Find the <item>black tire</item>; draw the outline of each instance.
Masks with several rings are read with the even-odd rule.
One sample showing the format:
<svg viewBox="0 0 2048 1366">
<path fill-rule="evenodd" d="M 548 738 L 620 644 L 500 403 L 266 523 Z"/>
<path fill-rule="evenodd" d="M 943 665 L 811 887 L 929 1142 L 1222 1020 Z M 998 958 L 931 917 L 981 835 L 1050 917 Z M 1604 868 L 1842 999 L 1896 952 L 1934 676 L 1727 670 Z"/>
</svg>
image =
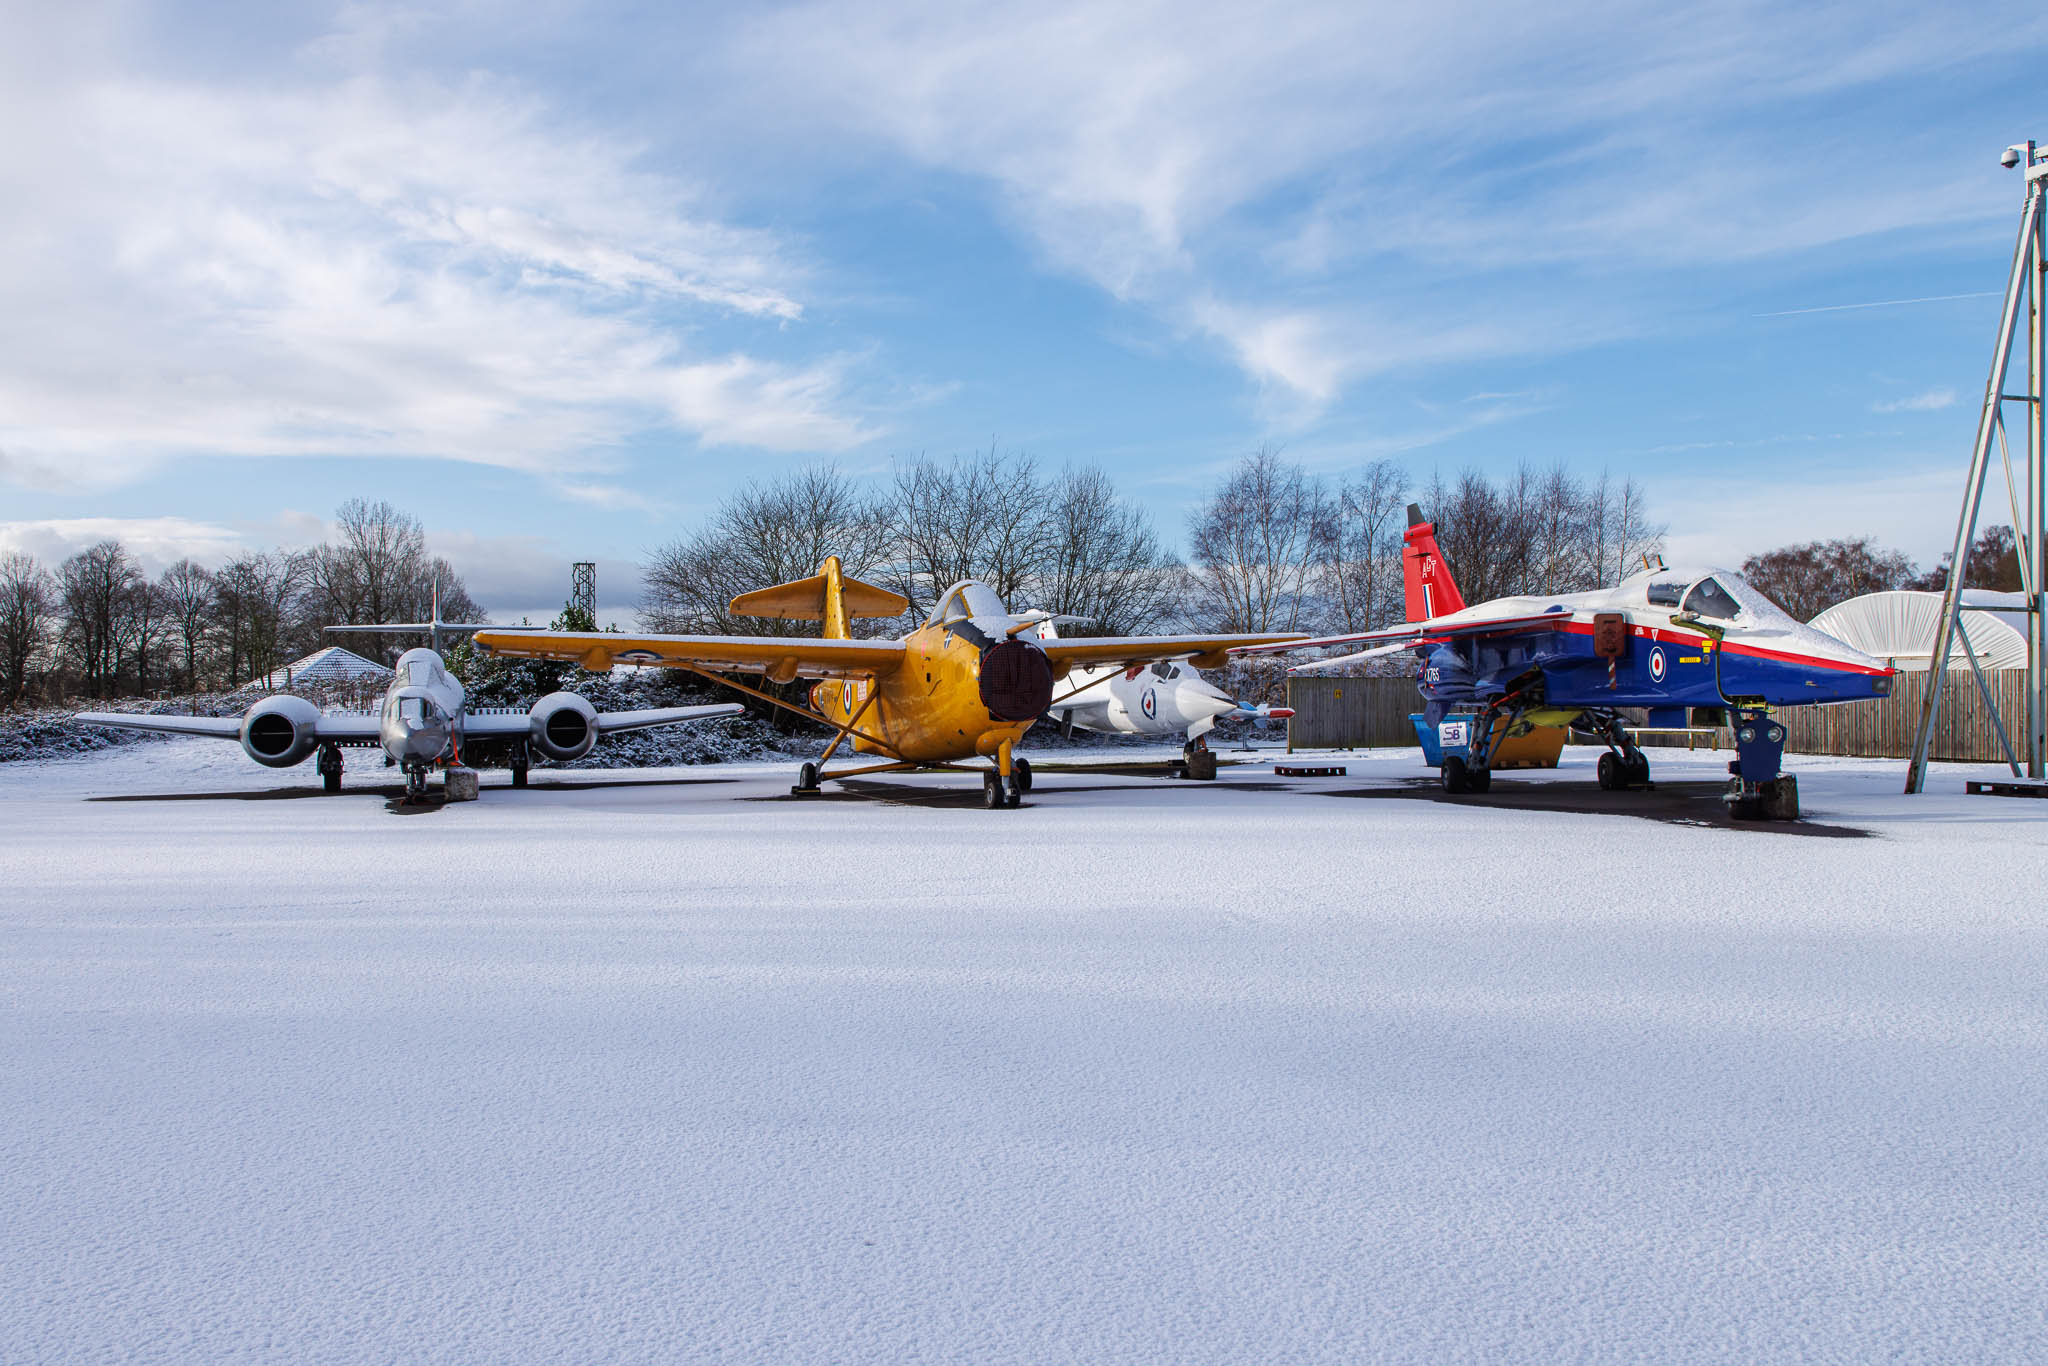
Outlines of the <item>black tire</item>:
<svg viewBox="0 0 2048 1366">
<path fill-rule="evenodd" d="M 342 783 L 342 774 L 339 769 L 329 768 L 322 771 L 323 789 L 326 794 L 337 794 L 341 791 Z"/>
<path fill-rule="evenodd" d="M 984 774 L 984 804 L 990 810 L 1001 809 L 1006 805 L 1005 785 L 999 775 L 993 772 Z"/>
<path fill-rule="evenodd" d="M 1470 788 L 1470 774 L 1466 761 L 1461 756 L 1445 756 L 1440 775 L 1443 789 L 1446 793 L 1457 795 L 1465 794 Z"/>
<path fill-rule="evenodd" d="M 1016 787 L 1022 793 L 1027 793 L 1032 790 L 1033 782 L 1032 770 L 1029 761 L 1021 758 L 1013 761 L 1013 775 Z"/>
<path fill-rule="evenodd" d="M 1490 790 L 1492 775 L 1490 768 L 1468 769 L 1467 780 L 1468 790 L 1476 794 L 1486 793 Z"/>
<path fill-rule="evenodd" d="M 806 762 L 800 767 L 799 780 L 799 787 L 806 791 L 815 791 L 819 789 L 820 783 L 819 769 L 816 763 Z"/>
<path fill-rule="evenodd" d="M 1625 762 L 1626 786 L 1646 786 L 1650 779 L 1650 765 L 1646 755 L 1639 751 L 1628 756 Z"/>
<path fill-rule="evenodd" d="M 1004 805 L 1009 808 L 1014 809 L 1021 807 L 1023 794 L 1013 779 L 1011 782 L 1005 785 L 1005 796 Z"/>
<path fill-rule="evenodd" d="M 522 765 L 512 768 L 511 773 L 511 785 L 515 788 L 525 788 L 528 784 L 529 771 L 526 766 Z"/>
<path fill-rule="evenodd" d="M 1600 756 L 1597 766 L 1597 779 L 1600 789 L 1608 791 L 1622 790 L 1626 785 L 1623 762 L 1614 752 L 1608 751 Z"/>
</svg>

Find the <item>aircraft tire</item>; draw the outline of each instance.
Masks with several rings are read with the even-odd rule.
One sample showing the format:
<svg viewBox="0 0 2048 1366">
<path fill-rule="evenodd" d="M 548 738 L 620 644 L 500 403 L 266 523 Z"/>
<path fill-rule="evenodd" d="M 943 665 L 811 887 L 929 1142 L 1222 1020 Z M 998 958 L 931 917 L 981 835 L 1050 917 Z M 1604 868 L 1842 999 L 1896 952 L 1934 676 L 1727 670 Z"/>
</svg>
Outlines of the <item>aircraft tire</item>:
<svg viewBox="0 0 2048 1366">
<path fill-rule="evenodd" d="M 806 762 L 800 767 L 798 788 L 807 792 L 816 792 L 820 786 L 820 777 L 818 765 L 811 762 Z"/>
<path fill-rule="evenodd" d="M 1013 781 L 1005 786 L 1005 794 L 1004 805 L 1009 808 L 1014 809 L 1021 807 L 1023 792 Z"/>
<path fill-rule="evenodd" d="M 1628 756 L 1625 761 L 1625 786 L 1643 786 L 1648 784 L 1650 779 L 1650 766 L 1647 756 L 1640 751 L 1636 751 Z"/>
<path fill-rule="evenodd" d="M 1005 786 L 1000 776 L 992 771 L 984 774 L 984 802 L 986 807 L 992 810 L 1001 809 L 1007 804 Z"/>
<path fill-rule="evenodd" d="M 336 768 L 324 768 L 322 772 L 323 788 L 324 792 L 330 795 L 337 794 L 341 791 L 342 783 L 342 773 Z"/>
<path fill-rule="evenodd" d="M 1441 781 L 1443 789 L 1448 794 L 1461 795 L 1469 791 L 1469 771 L 1465 760 L 1461 757 L 1453 755 L 1445 757 L 1441 770 Z"/>
<path fill-rule="evenodd" d="M 528 784 L 528 768 L 523 765 L 512 767 L 511 774 L 511 785 L 515 788 L 525 788 Z"/>
<path fill-rule="evenodd" d="M 1013 761 L 1013 777 L 1017 790 L 1021 793 L 1027 793 L 1032 790 L 1033 782 L 1032 770 L 1029 761 L 1021 758 Z"/>
<path fill-rule="evenodd" d="M 1484 793 L 1490 790 L 1492 778 L 1491 768 L 1468 769 L 1467 778 L 1468 789 L 1474 793 Z"/>
<path fill-rule="evenodd" d="M 1597 766 L 1597 781 L 1601 790 L 1612 791 L 1620 790 L 1626 786 L 1623 763 L 1611 750 L 1600 755 Z"/>
</svg>

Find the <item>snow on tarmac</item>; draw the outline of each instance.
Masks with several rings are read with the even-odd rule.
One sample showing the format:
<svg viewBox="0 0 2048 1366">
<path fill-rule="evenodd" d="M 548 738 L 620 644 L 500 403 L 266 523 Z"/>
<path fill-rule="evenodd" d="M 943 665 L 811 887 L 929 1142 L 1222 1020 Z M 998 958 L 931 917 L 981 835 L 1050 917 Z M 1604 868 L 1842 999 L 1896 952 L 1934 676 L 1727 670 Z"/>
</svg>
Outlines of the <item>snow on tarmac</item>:
<svg viewBox="0 0 2048 1366">
<path fill-rule="evenodd" d="M 1340 756 L 1347 778 L 1274 779 L 1268 755 L 1204 785 L 1044 767 L 1025 809 L 990 813 L 960 776 L 890 779 L 856 797 L 790 800 L 788 765 L 546 776 L 522 793 L 491 773 L 479 804 L 397 815 L 366 765 L 340 798 L 311 796 L 312 773 L 256 770 L 231 746 L 183 741 L 0 770 L 0 1361 L 26 1362 L 1125 1362 L 2048 1359 L 2048 803 L 1961 796 L 1962 768 L 1937 768 L 1934 796 L 1899 797 L 1900 763 L 1796 759 L 1814 835 L 1726 827 L 1701 797 L 1726 756 L 1661 753 L 1643 813 L 1549 809 L 1592 797 L 1590 751 L 1461 806 L 1429 799 L 1414 750 Z"/>
</svg>

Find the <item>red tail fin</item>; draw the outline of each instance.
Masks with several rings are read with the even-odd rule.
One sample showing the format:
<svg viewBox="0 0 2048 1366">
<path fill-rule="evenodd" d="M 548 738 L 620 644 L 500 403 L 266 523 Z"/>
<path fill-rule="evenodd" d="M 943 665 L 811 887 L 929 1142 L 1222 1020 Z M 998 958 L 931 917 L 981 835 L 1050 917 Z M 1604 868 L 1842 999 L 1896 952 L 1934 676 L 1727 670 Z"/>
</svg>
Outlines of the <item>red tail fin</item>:
<svg viewBox="0 0 2048 1366">
<path fill-rule="evenodd" d="M 1437 544 L 1434 525 L 1423 520 L 1418 504 L 1408 506 L 1409 525 L 1404 535 L 1403 565 L 1406 620 L 1413 622 L 1462 610 L 1466 605 Z"/>
</svg>

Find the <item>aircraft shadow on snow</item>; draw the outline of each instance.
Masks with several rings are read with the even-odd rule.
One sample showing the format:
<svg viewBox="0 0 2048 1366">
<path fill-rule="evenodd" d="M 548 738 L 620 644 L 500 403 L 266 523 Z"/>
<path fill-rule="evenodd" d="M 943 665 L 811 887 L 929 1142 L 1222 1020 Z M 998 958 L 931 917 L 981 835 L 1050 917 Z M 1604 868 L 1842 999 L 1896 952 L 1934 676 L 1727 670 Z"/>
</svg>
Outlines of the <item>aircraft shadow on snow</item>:
<svg viewBox="0 0 2048 1366">
<path fill-rule="evenodd" d="M 1828 838 L 1867 838 L 1873 833 L 1859 828 L 1808 821 L 1774 822 L 1735 821 L 1724 799 L 1727 784 L 1715 781 L 1664 781 L 1628 791 L 1609 791 L 1550 783 L 1521 783 L 1497 780 L 1487 793 L 1449 796 L 1436 779 L 1406 779 L 1402 786 L 1322 790 L 1319 795 L 1345 798 L 1420 801 L 1506 810 L 1596 815 L 1619 815 L 1676 825 L 1726 829 L 1740 832 Z"/>
<path fill-rule="evenodd" d="M 289 800 L 311 797 L 331 801 L 353 796 L 385 798 L 388 807 L 398 814 L 417 814 L 440 810 L 445 804 L 439 794 L 431 791 L 425 800 L 405 801 L 405 787 L 401 784 L 348 787 L 337 797 L 328 795 L 319 787 L 296 786 L 254 790 L 166 793 L 122 793 L 85 798 L 90 802 L 176 802 Z M 533 781 L 523 792 L 536 794 L 550 792 L 610 788 L 648 787 L 653 788 L 724 784 L 737 780 L 729 778 L 620 779 L 580 781 Z M 508 785 L 486 787 L 493 801 L 520 800 L 517 790 Z"/>
</svg>

